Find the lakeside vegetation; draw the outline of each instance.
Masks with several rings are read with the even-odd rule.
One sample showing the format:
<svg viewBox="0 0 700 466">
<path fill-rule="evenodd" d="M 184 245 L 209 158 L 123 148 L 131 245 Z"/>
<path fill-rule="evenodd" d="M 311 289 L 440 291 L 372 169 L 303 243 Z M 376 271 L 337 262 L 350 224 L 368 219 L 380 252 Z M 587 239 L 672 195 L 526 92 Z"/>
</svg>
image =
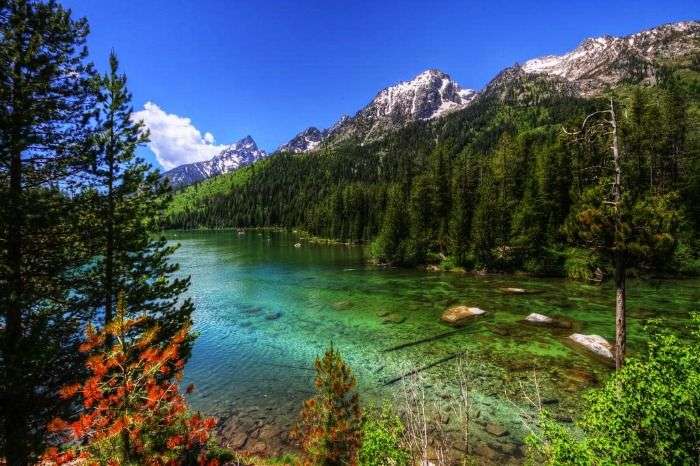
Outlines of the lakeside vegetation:
<svg viewBox="0 0 700 466">
<path fill-rule="evenodd" d="M 562 131 L 576 129 L 587 114 L 606 107 L 606 98 L 586 100 L 553 96 L 530 105 L 484 99 L 469 108 L 433 123 L 417 123 L 390 135 L 380 142 L 363 146 L 348 144 L 309 154 L 280 154 L 244 169 L 180 190 L 164 219 L 164 225 L 175 228 L 273 226 L 304 229 L 314 235 L 342 241 L 371 243 L 377 261 L 408 265 L 431 263 L 490 270 L 521 270 L 536 274 L 591 278 L 597 267 L 611 276 L 610 265 L 582 247 L 576 217 L 585 210 L 591 196 L 607 189 L 611 174 L 607 140 L 599 136 L 584 142 Z M 673 259 L 638 265 L 638 273 L 689 274 L 698 273 L 697 234 L 700 224 L 697 197 L 700 175 L 696 122 L 699 116 L 699 75 L 693 64 L 675 65 L 656 87 L 625 86 L 612 93 L 620 116 L 620 145 L 625 153 L 623 173 L 628 202 L 659 206 L 658 199 L 668 199 L 667 209 L 676 214 Z"/>
<path fill-rule="evenodd" d="M 561 127 L 573 128 L 607 101 L 552 97 L 530 107 L 486 99 L 435 124 L 416 124 L 367 146 L 349 144 L 308 155 L 282 154 L 173 194 L 158 172 L 134 155 L 149 136 L 140 123 L 132 120 L 131 97 L 114 52 L 106 75 L 97 74 L 84 47 L 89 26 L 56 3 L 31 0 L 0 2 L 0 128 L 0 198 L 0 253 L 0 391 L 0 462 L 11 466 L 64 464 L 141 465 L 297 464 L 327 466 L 449 463 L 439 422 L 426 414 L 418 368 L 387 383 L 403 382 L 405 406 L 376 408 L 364 405 L 351 368 L 333 346 L 316 360 L 314 393 L 303 405 L 293 436 L 299 448 L 279 459 L 237 454 L 219 445 L 214 419 L 189 409 L 180 382 L 196 336 L 191 330 L 194 303 L 185 296 L 191 280 L 179 278 L 172 256 L 176 248 L 155 234 L 162 227 L 302 227 L 312 234 L 345 242 L 370 241 L 376 260 L 402 266 L 440 261 L 462 267 L 590 277 L 598 268 L 610 275 L 624 251 L 625 268 L 642 273 L 692 272 L 697 260 L 700 225 L 699 91 L 697 63 L 675 65 L 655 88 L 625 87 L 613 93 L 621 116 L 620 140 L 624 151 L 624 196 L 607 206 L 609 137 L 599 134 L 583 142 L 569 138 Z M 647 353 L 630 360 L 586 399 L 586 412 L 573 430 L 554 422 L 540 405 L 534 407 L 541 417 L 531 423 L 530 461 L 548 464 L 694 464 L 700 456 L 700 337 L 695 326 L 688 341 L 656 329 Z M 466 437 L 469 431 L 471 386 L 461 385 L 460 425 Z M 466 440 L 465 462 L 477 457 Z"/>
</svg>

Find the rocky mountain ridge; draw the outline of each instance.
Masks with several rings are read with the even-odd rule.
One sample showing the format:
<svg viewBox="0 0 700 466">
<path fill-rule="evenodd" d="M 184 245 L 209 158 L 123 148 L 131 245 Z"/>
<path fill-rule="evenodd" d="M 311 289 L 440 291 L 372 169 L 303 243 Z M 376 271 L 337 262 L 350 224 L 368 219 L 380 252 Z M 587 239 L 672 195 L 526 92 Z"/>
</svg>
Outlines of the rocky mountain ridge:
<svg viewBox="0 0 700 466">
<path fill-rule="evenodd" d="M 249 135 L 235 143 L 230 145 L 210 160 L 181 165 L 162 174 L 162 176 L 169 179 L 171 184 L 175 189 L 196 183 L 208 178 L 230 172 L 259 160 L 268 155 L 265 151 L 258 148 L 256 143 L 252 137 Z"/>
<path fill-rule="evenodd" d="M 466 107 L 481 97 L 494 96 L 499 100 L 530 102 L 550 92 L 574 96 L 593 97 L 616 85 L 626 82 L 653 84 L 656 80 L 656 71 L 665 61 L 689 58 L 700 50 L 700 22 L 686 21 L 663 25 L 623 37 L 606 36 L 586 39 L 575 49 L 563 55 L 550 55 L 531 59 L 503 70 L 480 92 L 462 88 L 446 74 L 438 70 L 426 70 L 411 80 L 391 86 L 379 92 L 371 102 L 353 117 L 344 117 L 328 130 L 313 128 L 315 137 L 304 145 L 301 133 L 279 149 L 297 153 L 313 151 L 323 143 L 333 144 L 352 138 L 362 144 L 378 139 L 385 133 L 414 121 L 435 119 Z M 542 93 L 538 97 L 532 93 Z"/>
<path fill-rule="evenodd" d="M 479 92 L 463 88 L 447 74 L 437 69 L 426 70 L 409 81 L 404 81 L 381 90 L 370 102 L 353 116 L 344 116 L 328 129 L 309 127 L 278 148 L 278 152 L 306 153 L 347 141 L 363 144 L 377 140 L 387 133 L 413 122 L 434 120 L 453 112 L 466 108 L 478 99 L 487 98 L 524 104 L 533 104 L 551 94 L 585 97 L 594 97 L 612 87 L 626 82 L 654 84 L 660 67 L 671 60 L 697 60 L 700 55 L 700 21 L 686 21 L 663 25 L 623 37 L 606 36 L 586 39 L 575 49 L 563 55 L 549 55 L 531 59 L 504 69 Z M 268 154 L 258 148 L 249 135 L 209 161 L 183 165 L 165 173 L 175 187 L 180 187 L 245 166 Z"/>
</svg>

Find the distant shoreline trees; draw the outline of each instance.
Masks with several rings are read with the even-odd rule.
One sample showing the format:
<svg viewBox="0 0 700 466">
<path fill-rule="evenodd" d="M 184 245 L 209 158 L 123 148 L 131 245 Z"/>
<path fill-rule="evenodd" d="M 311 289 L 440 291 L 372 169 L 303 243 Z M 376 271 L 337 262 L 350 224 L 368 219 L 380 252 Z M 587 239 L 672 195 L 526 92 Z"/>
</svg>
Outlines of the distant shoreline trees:
<svg viewBox="0 0 700 466">
<path fill-rule="evenodd" d="M 305 229 L 314 235 L 349 242 L 371 243 L 372 256 L 379 262 L 408 266 L 428 264 L 496 271 L 523 271 L 536 275 L 567 275 L 592 278 L 597 269 L 605 276 L 615 276 L 613 264 L 594 256 L 587 264 L 580 261 L 583 251 L 569 220 L 589 189 L 598 186 L 610 145 L 599 138 L 584 146 L 561 132 L 561 127 L 578 127 L 586 115 L 606 105 L 608 99 L 579 99 L 554 95 L 528 106 L 485 99 L 436 123 L 417 122 L 387 136 L 381 141 L 366 145 L 347 143 L 312 154 L 279 154 L 241 170 L 180 190 L 162 222 L 165 228 L 208 228 L 272 226 Z M 682 274 L 700 272 L 696 245 L 700 229 L 697 188 L 700 184 L 700 143 L 689 123 L 700 101 L 695 72 L 680 67 L 661 76 L 656 87 L 626 85 L 612 91 L 617 103 L 619 144 L 626 151 L 624 180 L 633 199 L 655 199 L 675 193 L 675 200 L 668 206 L 679 214 L 678 253 L 669 261 L 648 261 L 641 267 L 632 267 L 630 273 Z"/>
</svg>

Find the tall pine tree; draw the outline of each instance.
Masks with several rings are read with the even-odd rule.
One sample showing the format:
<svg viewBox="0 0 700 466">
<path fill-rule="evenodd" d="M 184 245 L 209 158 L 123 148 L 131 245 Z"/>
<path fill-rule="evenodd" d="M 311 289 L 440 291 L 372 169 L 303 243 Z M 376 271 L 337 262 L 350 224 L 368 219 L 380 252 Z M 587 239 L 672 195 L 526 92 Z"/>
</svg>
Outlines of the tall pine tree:
<svg viewBox="0 0 700 466">
<path fill-rule="evenodd" d="M 98 100 L 97 107 L 98 119 L 94 142 L 95 157 L 89 179 L 90 186 L 83 195 L 86 204 L 94 208 L 85 218 L 94 232 L 92 250 L 96 257 L 88 272 L 91 279 L 82 294 L 88 307 L 102 312 L 105 324 L 112 322 L 117 294 L 123 291 L 127 315 L 145 317 L 158 326 L 164 338 L 169 338 L 190 322 L 193 306 L 189 299 L 181 300 L 181 295 L 189 287 L 189 279 L 172 278 L 179 266 L 168 261 L 175 247 L 166 244 L 165 238 L 155 238 L 157 219 L 170 199 L 168 185 L 152 167 L 136 156 L 136 148 L 147 141 L 147 135 L 141 122 L 135 122 L 132 117 L 131 96 L 126 87 L 126 76 L 119 73 L 117 56 L 112 52 L 109 59 L 110 71 L 96 80 Z"/>
<path fill-rule="evenodd" d="M 2 432 L 1 453 L 10 465 L 26 465 L 39 449 L 46 421 L 57 414 L 62 405 L 54 396 L 55 391 L 76 373 L 70 369 L 77 363 L 75 347 L 80 325 L 85 317 L 75 312 L 70 291 L 75 287 L 79 266 L 87 256 L 79 232 L 73 227 L 76 205 L 71 198 L 72 180 L 84 161 L 83 154 L 92 100 L 87 83 L 92 74 L 92 67 L 86 63 L 87 52 L 84 44 L 88 29 L 86 21 L 72 19 L 70 12 L 55 3 L 29 0 L 6 0 L 0 3 L 0 196 L 3 200 L 0 215 L 0 380 Z"/>
</svg>

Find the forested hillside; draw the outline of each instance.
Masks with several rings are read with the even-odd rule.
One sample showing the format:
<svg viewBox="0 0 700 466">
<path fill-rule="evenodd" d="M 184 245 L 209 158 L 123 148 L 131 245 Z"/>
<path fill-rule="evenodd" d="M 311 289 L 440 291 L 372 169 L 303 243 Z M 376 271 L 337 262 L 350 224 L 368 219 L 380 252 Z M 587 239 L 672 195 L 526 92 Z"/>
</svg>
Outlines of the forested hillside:
<svg viewBox="0 0 700 466">
<path fill-rule="evenodd" d="M 575 130 L 587 114 L 606 107 L 607 98 L 583 99 L 563 95 L 554 89 L 546 93 L 546 84 L 532 80 L 529 84 L 539 98 L 535 105 L 519 96 L 518 100 L 485 96 L 468 108 L 432 123 L 414 123 L 372 145 L 349 144 L 317 153 L 297 155 L 281 153 L 241 171 L 181 190 L 164 223 L 169 228 L 280 226 L 304 228 L 315 235 L 346 241 L 374 241 L 372 251 L 378 261 L 405 264 L 436 262 L 447 256 L 452 265 L 498 269 L 523 269 L 534 273 L 563 274 L 565 265 L 573 275 L 593 267 L 585 253 L 568 248 L 574 235 L 571 217 L 578 210 L 586 190 L 603 183 L 610 174 L 605 138 L 584 141 L 565 133 L 564 129 Z M 666 72 L 656 87 L 622 86 L 613 93 L 620 120 L 625 182 L 638 198 L 673 195 L 672 209 L 683 218 L 677 253 L 688 253 L 700 227 L 699 90 L 697 66 Z"/>
</svg>

